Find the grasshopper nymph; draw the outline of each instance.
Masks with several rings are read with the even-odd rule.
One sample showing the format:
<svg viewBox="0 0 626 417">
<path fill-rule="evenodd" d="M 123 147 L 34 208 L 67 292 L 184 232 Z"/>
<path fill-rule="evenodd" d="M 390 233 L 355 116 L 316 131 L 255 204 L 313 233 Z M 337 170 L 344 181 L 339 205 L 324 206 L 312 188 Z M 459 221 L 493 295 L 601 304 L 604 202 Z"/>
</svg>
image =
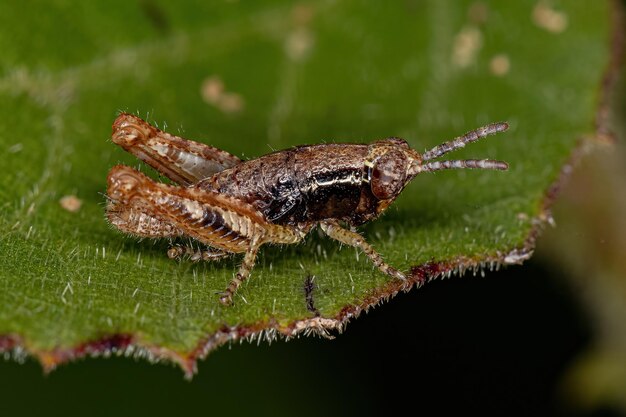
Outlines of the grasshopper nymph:
<svg viewBox="0 0 626 417">
<path fill-rule="evenodd" d="M 381 272 L 398 279 L 405 279 L 404 273 L 388 265 L 360 234 L 344 227 L 361 225 L 376 218 L 385 211 L 417 174 L 445 169 L 466 168 L 505 170 L 509 167 L 504 161 L 483 159 L 431 161 L 443 155 L 489 135 L 508 129 L 508 123 L 489 124 L 421 154 L 410 148 L 405 139 L 389 138 L 368 144 L 325 144 L 296 147 L 244 161 L 222 150 L 163 132 L 134 115 L 123 113 L 113 123 L 112 141 L 142 160 L 178 185 L 168 185 L 154 181 L 133 168 L 121 165 L 113 167 L 108 176 L 108 195 L 107 216 L 111 224 L 124 232 L 137 236 L 155 238 L 188 236 L 207 246 L 207 250 L 195 250 L 190 247 L 173 246 L 167 253 L 171 259 L 187 254 L 194 260 L 214 260 L 236 253 L 244 253 L 243 261 L 237 273 L 220 297 L 222 303 L 228 305 L 240 284 L 250 276 L 260 246 L 266 243 L 291 244 L 299 242 L 316 226 L 333 239 L 362 250 Z"/>
</svg>

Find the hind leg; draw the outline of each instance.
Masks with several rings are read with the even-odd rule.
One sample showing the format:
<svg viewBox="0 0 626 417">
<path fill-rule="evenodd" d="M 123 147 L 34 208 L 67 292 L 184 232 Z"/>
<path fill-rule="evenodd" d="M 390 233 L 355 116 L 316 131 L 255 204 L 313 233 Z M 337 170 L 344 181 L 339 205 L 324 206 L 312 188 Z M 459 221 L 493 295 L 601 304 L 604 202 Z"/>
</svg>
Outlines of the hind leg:
<svg viewBox="0 0 626 417">
<path fill-rule="evenodd" d="M 138 117 L 127 113 L 121 113 L 113 124 L 112 141 L 128 152 L 136 156 L 173 181 L 182 185 L 190 185 L 210 176 L 227 168 L 233 167 L 241 162 L 239 158 L 220 149 L 201 143 L 185 139 L 160 130 Z"/>
<path fill-rule="evenodd" d="M 123 232 L 139 237 L 156 238 L 171 238 L 184 236 L 184 232 L 167 221 L 147 214 L 130 205 L 126 205 L 110 202 L 107 208 L 107 215 L 109 222 Z M 190 245 L 173 245 L 168 249 L 167 254 L 170 259 L 179 259 L 186 255 L 192 261 L 209 261 L 218 260 L 231 255 L 227 252 L 218 249 L 210 248 L 204 250 L 195 248 Z"/>
<path fill-rule="evenodd" d="M 299 242 L 310 228 L 302 228 L 278 225 L 268 222 L 260 212 L 251 205 L 234 197 L 195 187 L 181 187 L 158 183 L 138 171 L 126 166 L 115 166 L 109 172 L 107 193 L 111 201 L 112 207 L 128 207 L 150 218 L 159 219 L 161 226 L 159 233 L 182 234 L 226 253 L 245 253 L 242 265 L 220 300 L 223 304 L 231 304 L 234 293 L 242 282 L 249 277 L 260 246 L 265 243 L 291 244 Z M 120 230 L 134 234 L 139 234 L 136 227 L 128 227 L 127 223 L 115 224 Z M 173 249 L 170 254 L 175 255 L 186 253 L 187 249 Z M 123 212 L 133 212 L 124 208 Z M 154 233 L 149 237 L 154 237 L 158 233 Z"/>
<path fill-rule="evenodd" d="M 146 213 L 139 208 L 130 204 L 126 204 L 110 200 L 107 206 L 106 213 L 108 219 L 110 223 L 121 231 L 138 237 L 157 238 L 171 238 L 183 236 L 183 232 L 171 223 Z"/>
<path fill-rule="evenodd" d="M 250 275 L 255 262 L 260 247 L 260 243 L 253 241 L 249 248 L 244 256 L 243 261 L 236 275 L 230 282 L 224 293 L 220 293 L 220 302 L 224 305 L 231 305 L 233 296 L 239 287 Z"/>
<path fill-rule="evenodd" d="M 169 248 L 167 254 L 170 259 L 179 259 L 186 256 L 192 261 L 195 262 L 202 260 L 207 261 L 219 260 L 232 255 L 229 253 L 218 249 L 210 248 L 204 250 L 200 249 L 197 249 L 190 245 L 182 246 L 177 245 Z"/>
<path fill-rule="evenodd" d="M 117 200 L 119 201 L 110 200 L 107 207 L 107 217 L 110 223 L 121 231 L 135 236 L 149 238 L 172 238 L 184 236 L 184 232 L 168 221 L 147 213 L 138 200 L 129 201 Z M 173 245 L 168 249 L 167 254 L 170 259 L 179 259 L 184 256 L 188 256 L 191 261 L 197 261 L 202 260 L 207 261 L 218 260 L 231 255 L 227 252 L 212 248 L 204 250 L 194 248 L 191 244 L 186 246 L 177 245 Z"/>
</svg>

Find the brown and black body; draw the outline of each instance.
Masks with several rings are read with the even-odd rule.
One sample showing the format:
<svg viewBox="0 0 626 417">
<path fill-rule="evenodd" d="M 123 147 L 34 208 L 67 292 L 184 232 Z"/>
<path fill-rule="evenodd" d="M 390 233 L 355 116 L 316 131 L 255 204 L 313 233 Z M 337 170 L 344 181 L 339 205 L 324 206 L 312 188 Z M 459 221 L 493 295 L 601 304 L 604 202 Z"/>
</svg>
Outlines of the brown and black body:
<svg viewBox="0 0 626 417">
<path fill-rule="evenodd" d="M 198 183 L 197 187 L 238 198 L 251 204 L 264 215 L 267 220 L 273 223 L 284 225 L 295 225 L 332 219 L 343 221 L 352 225 L 360 225 L 376 217 L 379 213 L 379 199 L 375 197 L 371 190 L 371 170 L 365 164 L 369 151 L 369 146 L 361 144 L 329 144 L 323 145 L 301 146 L 267 155 L 245 162 L 216 174 Z"/>
<path fill-rule="evenodd" d="M 393 202 L 412 178 L 420 172 L 454 168 L 506 169 L 506 163 L 489 160 L 426 162 L 490 134 L 505 130 L 508 126 L 504 123 L 490 125 L 443 144 L 421 155 L 400 138 L 390 138 L 369 144 L 325 144 L 293 147 L 244 162 L 222 150 L 174 136 L 155 128 L 136 116 L 122 113 L 113 125 L 113 141 L 146 162 L 178 185 L 169 185 L 156 182 L 127 166 L 114 166 L 109 175 L 107 214 L 110 222 L 121 230 L 138 236 L 155 237 L 189 236 L 209 246 L 212 250 L 194 251 L 190 248 L 174 247 L 167 253 L 174 258 L 189 253 L 193 259 L 215 259 L 231 253 L 245 252 L 244 263 L 220 300 L 229 304 L 238 286 L 250 273 L 259 247 L 265 243 L 297 243 L 317 224 L 332 238 L 363 250 L 381 271 L 396 278 L 405 279 L 403 274 L 385 263 L 377 252 L 357 233 L 344 228 L 340 224 L 356 226 L 376 218 Z"/>
</svg>

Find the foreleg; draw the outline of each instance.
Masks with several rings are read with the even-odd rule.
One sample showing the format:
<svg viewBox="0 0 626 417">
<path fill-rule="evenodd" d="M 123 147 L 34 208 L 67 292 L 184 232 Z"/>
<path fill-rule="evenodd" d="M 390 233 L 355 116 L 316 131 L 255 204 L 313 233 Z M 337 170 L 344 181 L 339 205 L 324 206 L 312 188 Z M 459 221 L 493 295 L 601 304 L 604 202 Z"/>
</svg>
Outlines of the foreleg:
<svg viewBox="0 0 626 417">
<path fill-rule="evenodd" d="M 370 259 L 379 270 L 387 275 L 403 280 L 407 277 L 401 272 L 384 262 L 380 254 L 369 244 L 365 240 L 360 234 L 346 229 L 342 227 L 335 221 L 325 221 L 320 223 L 321 229 L 330 237 L 342 243 L 362 250 Z"/>
<path fill-rule="evenodd" d="M 250 275 L 253 267 L 260 247 L 260 243 L 253 241 L 245 254 L 241 265 L 235 277 L 230 282 L 228 286 L 224 292 L 220 294 L 220 302 L 225 305 L 231 305 L 233 296 L 239 287 Z"/>
</svg>

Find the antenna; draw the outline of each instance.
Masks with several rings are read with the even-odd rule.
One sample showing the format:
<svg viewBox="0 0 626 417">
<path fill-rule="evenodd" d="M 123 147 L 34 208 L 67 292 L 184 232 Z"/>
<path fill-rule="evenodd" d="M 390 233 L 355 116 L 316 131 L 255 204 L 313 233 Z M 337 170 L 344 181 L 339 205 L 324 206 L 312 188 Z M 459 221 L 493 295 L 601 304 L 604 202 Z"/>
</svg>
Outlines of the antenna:
<svg viewBox="0 0 626 417">
<path fill-rule="evenodd" d="M 503 161 L 486 159 L 478 160 L 474 159 L 460 160 L 453 160 L 426 162 L 463 147 L 470 143 L 475 142 L 482 138 L 507 130 L 509 125 L 505 122 L 491 124 L 474 130 L 452 140 L 439 145 L 424 153 L 421 157 L 421 161 L 414 168 L 414 173 L 427 172 L 450 169 L 477 169 L 508 170 L 508 164 Z"/>
<path fill-rule="evenodd" d="M 458 137 L 452 140 L 439 145 L 426 152 L 422 156 L 422 160 L 426 161 L 437 158 L 445 154 L 455 150 L 461 148 L 470 143 L 475 142 L 484 137 L 508 130 L 509 125 L 505 122 L 500 122 L 487 125 L 471 131 L 460 137 Z M 453 168 L 474 168 L 476 167 L 464 166 L 454 166 Z"/>
<path fill-rule="evenodd" d="M 481 160 L 470 159 L 466 160 L 451 160 L 430 162 L 422 165 L 420 171 L 423 172 L 429 172 L 448 169 L 482 169 L 503 170 L 507 170 L 509 166 L 506 162 L 502 161 L 485 159 Z"/>
</svg>

